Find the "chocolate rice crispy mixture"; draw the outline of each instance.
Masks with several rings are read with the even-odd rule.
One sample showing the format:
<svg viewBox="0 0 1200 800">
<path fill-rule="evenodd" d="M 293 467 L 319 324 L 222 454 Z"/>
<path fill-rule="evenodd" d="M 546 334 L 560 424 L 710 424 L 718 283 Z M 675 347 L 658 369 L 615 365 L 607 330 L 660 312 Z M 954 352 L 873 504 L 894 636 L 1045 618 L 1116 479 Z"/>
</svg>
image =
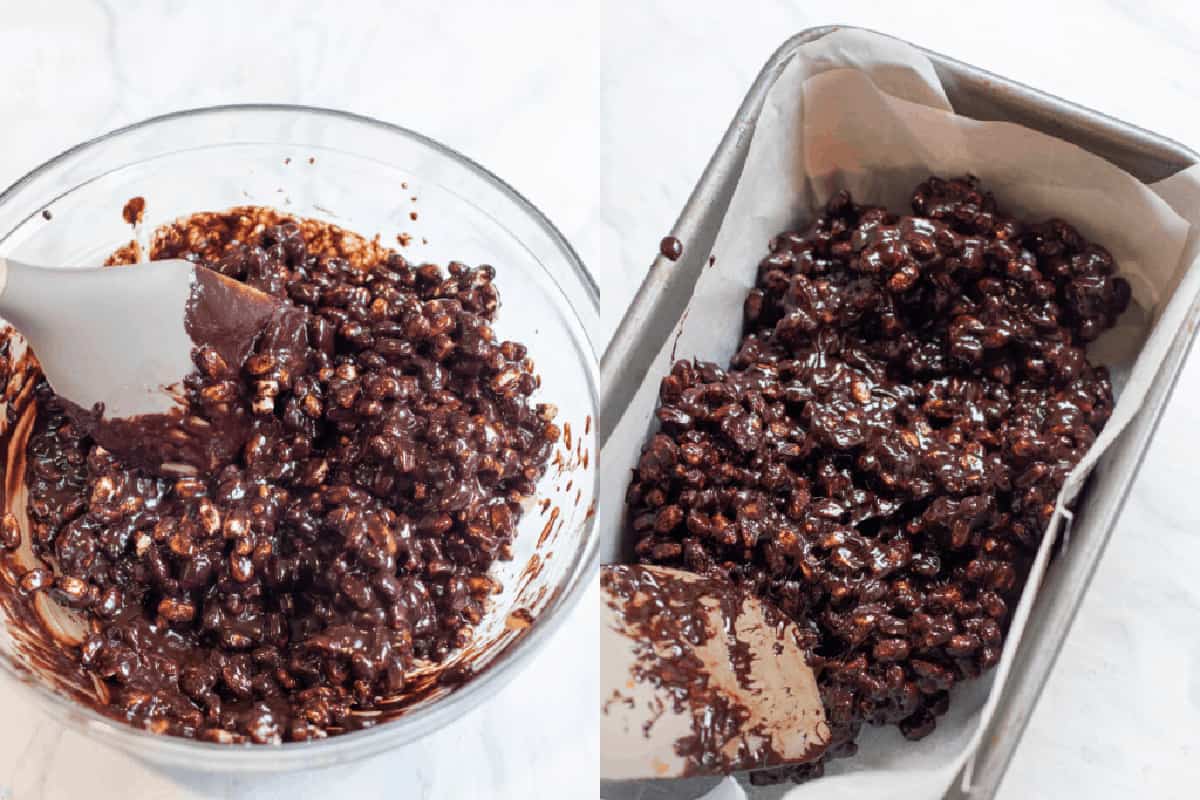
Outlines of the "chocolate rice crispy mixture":
<svg viewBox="0 0 1200 800">
<path fill-rule="evenodd" d="M 210 477 L 163 479 L 131 468 L 81 434 L 44 380 L 38 389 L 38 415 L 27 464 L 34 551 L 55 568 L 26 572 L 20 586 L 27 595 L 43 590 L 82 613 L 91 629 L 79 652 L 83 665 L 104 683 L 110 702 L 100 710 L 152 731 L 221 742 L 306 740 L 373 724 L 371 712 L 464 644 L 499 586 L 487 573 L 495 560 L 508 558 L 525 499 L 531 496 L 559 435 L 553 408 L 528 401 L 539 381 L 521 343 L 497 341 L 491 326 L 499 304 L 493 267 L 411 265 L 395 251 L 329 224 L 249 207 L 193 216 L 156 232 L 151 258 L 188 258 L 292 303 L 296 312 L 277 317 L 244 364 L 231 364 L 202 347 L 194 353 L 197 371 L 184 382 L 198 431 L 214 408 L 250 416 L 250 435 L 232 463 Z M 114 254 L 110 264 L 129 263 L 137 249 L 131 245 Z M 2 546 L 16 547 L 10 518 Z"/>
<path fill-rule="evenodd" d="M 1111 415 L 1114 397 L 1106 369 L 1090 365 L 1084 350 L 1128 305 L 1131 291 L 1108 253 L 1060 220 L 1029 224 L 1005 214 L 974 177 L 951 180 L 931 178 L 914 189 L 911 216 L 854 203 L 843 191 L 807 230 L 776 236 L 744 304 L 744 337 L 729 367 L 679 360 L 660 384 L 659 430 L 646 445 L 626 494 L 637 560 L 728 577 L 810 626 L 818 641 L 813 658 L 834 737 L 827 758 L 851 756 L 862 725 L 896 725 L 907 739 L 922 739 L 947 709 L 954 684 L 977 677 L 999 660 L 1010 616 L 1064 481 Z M 757 780 L 800 779 L 821 774 L 823 763 L 757 776 Z"/>
</svg>

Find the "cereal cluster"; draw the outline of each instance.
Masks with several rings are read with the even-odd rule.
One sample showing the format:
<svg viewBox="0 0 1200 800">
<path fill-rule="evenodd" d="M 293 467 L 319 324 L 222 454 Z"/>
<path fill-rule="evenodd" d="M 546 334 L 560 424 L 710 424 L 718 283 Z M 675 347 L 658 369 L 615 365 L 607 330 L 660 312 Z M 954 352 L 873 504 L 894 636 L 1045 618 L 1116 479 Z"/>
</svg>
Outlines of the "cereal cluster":
<svg viewBox="0 0 1200 800">
<path fill-rule="evenodd" d="M 1130 290 L 1109 253 L 1060 220 L 1029 224 L 1003 214 L 975 178 L 930 179 L 914 189 L 911 216 L 857 204 L 843 191 L 805 233 L 785 232 L 773 240 L 745 303 L 744 338 L 729 368 L 679 360 L 660 384 L 659 431 L 645 446 L 626 497 L 638 560 L 730 577 L 812 628 L 818 642 L 813 655 L 834 738 L 828 757 L 852 756 L 861 725 L 896 724 L 908 739 L 925 737 L 948 706 L 950 689 L 998 663 L 1009 617 L 1066 477 L 1112 414 L 1113 394 L 1106 370 L 1089 363 L 1084 349 L 1129 305 Z M 819 765 L 798 771 L 793 778 L 820 774 Z"/>
</svg>

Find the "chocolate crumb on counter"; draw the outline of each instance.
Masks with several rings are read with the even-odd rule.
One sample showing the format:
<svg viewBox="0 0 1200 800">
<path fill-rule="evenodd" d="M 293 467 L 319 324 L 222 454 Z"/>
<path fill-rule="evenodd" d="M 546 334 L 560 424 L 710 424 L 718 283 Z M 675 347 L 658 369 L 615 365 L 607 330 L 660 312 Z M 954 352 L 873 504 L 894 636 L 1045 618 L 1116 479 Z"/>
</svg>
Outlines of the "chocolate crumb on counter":
<svg viewBox="0 0 1200 800">
<path fill-rule="evenodd" d="M 509 558 L 518 523 L 557 442 L 552 408 L 528 400 L 538 384 L 523 344 L 497 340 L 491 328 L 499 303 L 492 266 L 409 264 L 398 252 L 327 223 L 247 207 L 192 216 L 155 232 L 152 258 L 187 258 L 288 302 L 292 312 L 272 321 L 242 365 L 199 347 L 185 390 L 192 407 L 242 406 L 251 422 L 243 452 L 209 479 L 156 477 L 128 466 L 81 433 L 44 379 L 37 386 L 37 419 L 28 449 L 28 502 L 34 552 L 57 570 L 32 570 L 20 578 L 25 595 L 41 591 L 84 614 L 92 628 L 78 652 L 82 665 L 108 688 L 107 714 L 157 732 L 220 742 L 275 742 L 322 738 L 385 720 L 393 699 L 457 678 L 429 678 L 430 670 L 469 641 L 497 587 L 487 573 L 495 560 Z M 21 539 L 6 516 L 0 546 L 10 550 Z"/>
<path fill-rule="evenodd" d="M 949 180 L 930 178 L 913 191 L 911 216 L 857 203 L 841 191 L 807 230 L 777 235 L 744 303 L 744 337 L 729 367 L 678 360 L 660 384 L 659 429 L 645 446 L 626 495 L 637 560 L 726 577 L 760 595 L 797 620 L 812 619 L 819 636 L 813 654 L 833 737 L 827 758 L 851 756 L 862 725 L 896 725 L 909 740 L 927 736 L 948 707 L 953 685 L 977 677 L 999 661 L 1009 620 L 1065 479 L 1109 419 L 1114 402 L 1108 371 L 1089 362 L 1084 347 L 1116 322 L 1131 297 L 1109 253 L 1061 220 L 1027 223 L 1005 214 L 974 177 Z M 805 779 L 822 773 L 822 765 L 777 771 L 756 780 Z"/>
</svg>

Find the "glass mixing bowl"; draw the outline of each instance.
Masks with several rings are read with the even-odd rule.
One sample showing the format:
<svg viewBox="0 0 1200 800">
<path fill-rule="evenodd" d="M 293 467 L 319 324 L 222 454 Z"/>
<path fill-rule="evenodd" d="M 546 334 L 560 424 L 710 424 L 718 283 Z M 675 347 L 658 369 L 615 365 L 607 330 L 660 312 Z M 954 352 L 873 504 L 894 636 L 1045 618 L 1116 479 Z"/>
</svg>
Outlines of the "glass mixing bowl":
<svg viewBox="0 0 1200 800">
<path fill-rule="evenodd" d="M 505 183 L 469 159 L 412 131 L 361 116 L 316 108 L 258 105 L 205 108 L 151 119 L 86 142 L 37 168 L 0 195 L 0 255 L 46 265 L 94 265 L 133 237 L 146 244 L 154 227 L 192 212 L 261 204 L 299 215 L 324 219 L 397 247 L 411 262 L 493 264 L 502 301 L 494 328 L 499 338 L 525 342 L 543 380 L 536 398 L 559 406 L 558 424 L 572 426 L 570 443 L 539 485 L 537 498 L 559 509 L 553 516 L 532 503 L 520 526 L 512 558 L 494 571 L 504 587 L 467 649 L 478 674 L 463 685 L 415 705 L 397 718 L 372 728 L 318 741 L 267 746 L 228 746 L 155 735 L 109 719 L 61 694 L 9 631 L 9 619 L 0 633 L 0 671 L 37 695 L 46 712 L 95 739 L 164 766 L 227 771 L 266 771 L 330 765 L 364 757 L 422 736 L 477 706 L 527 663 L 577 601 L 595 565 L 596 545 L 592 524 L 597 481 L 596 419 L 598 372 L 594 338 L 599 322 L 599 295 L 594 281 L 564 238 L 536 208 Z M 135 195 L 146 199 L 144 222 L 135 230 L 122 219 L 122 207 Z M 8 477 L 4 508 L 18 511 L 23 495 Z"/>
</svg>

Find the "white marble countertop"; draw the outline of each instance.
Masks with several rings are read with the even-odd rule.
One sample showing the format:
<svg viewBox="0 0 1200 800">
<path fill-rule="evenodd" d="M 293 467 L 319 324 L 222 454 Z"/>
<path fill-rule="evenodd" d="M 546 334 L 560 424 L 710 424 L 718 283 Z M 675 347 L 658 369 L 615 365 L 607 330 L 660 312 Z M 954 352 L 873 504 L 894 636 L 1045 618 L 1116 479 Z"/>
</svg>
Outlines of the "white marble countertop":
<svg viewBox="0 0 1200 800">
<path fill-rule="evenodd" d="M 255 101 L 288 102 L 344 108 L 416 128 L 485 163 L 542 208 L 577 248 L 602 285 L 604 331 L 610 333 L 758 69 L 778 43 L 805 27 L 842 21 L 888 32 L 1082 103 L 1200 148 L 1200 12 L 1171 1 L 1067 3 L 954 4 L 955 12 L 925 4 L 810 0 L 806 2 L 485 3 L 441 13 L 384 2 L 74 2 L 0 4 L 0 109 L 5 146 L 0 152 L 0 186 L 79 140 L 151 115 L 198 105 Z M 1001 798 L 1194 798 L 1200 775 L 1200 588 L 1192 573 L 1200 560 L 1200 503 L 1183 503 L 1200 477 L 1190 397 L 1200 390 L 1200 364 L 1191 359 L 1109 549 L 1001 792 Z M 0 685 L 0 798 L 282 797 L 567 798 L 596 796 L 594 593 L 524 672 L 482 707 L 418 744 L 339 770 L 264 779 L 158 772 L 45 720 L 13 686 Z"/>
</svg>

